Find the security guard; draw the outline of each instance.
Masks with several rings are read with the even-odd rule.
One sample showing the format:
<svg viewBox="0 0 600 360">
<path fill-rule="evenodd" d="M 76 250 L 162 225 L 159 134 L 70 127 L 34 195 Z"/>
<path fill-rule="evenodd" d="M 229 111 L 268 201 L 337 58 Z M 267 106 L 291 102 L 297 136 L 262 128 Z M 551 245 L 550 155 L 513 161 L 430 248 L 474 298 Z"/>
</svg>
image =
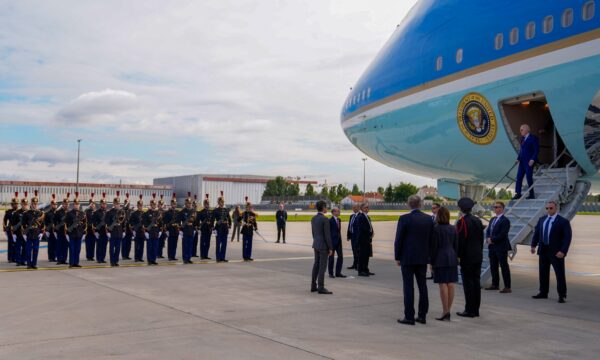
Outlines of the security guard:
<svg viewBox="0 0 600 360">
<path fill-rule="evenodd" d="M 159 238 L 162 225 L 161 215 L 157 207 L 156 193 L 153 193 L 150 203 L 150 209 L 143 214 L 142 223 L 145 229 L 145 236 L 147 240 L 147 261 L 148 265 L 158 265 L 156 262 Z"/>
<path fill-rule="evenodd" d="M 20 200 L 21 208 L 12 213 L 12 223 L 14 224 L 12 227 L 12 234 L 14 245 L 14 253 L 16 266 L 26 266 L 26 242 L 24 236 L 23 215 L 28 209 L 27 192 L 24 192 L 24 198 Z"/>
<path fill-rule="evenodd" d="M 174 261 L 178 260 L 176 257 L 180 226 L 179 215 L 177 211 L 177 204 L 176 193 L 173 193 L 170 204 L 170 209 L 164 213 L 164 218 L 165 230 L 167 234 L 167 255 L 169 261 Z"/>
<path fill-rule="evenodd" d="M 143 262 L 143 255 L 145 239 L 145 230 L 143 224 L 143 218 L 144 214 L 143 207 L 144 205 L 143 200 L 143 196 L 141 193 L 137 202 L 137 210 L 133 211 L 130 216 L 128 225 L 132 231 L 134 242 L 134 262 Z"/>
<path fill-rule="evenodd" d="M 93 222 L 95 230 L 95 235 L 97 239 L 96 248 L 96 259 L 97 263 L 106 263 L 105 259 L 107 250 L 108 242 L 108 232 L 106 218 L 107 208 L 106 193 L 102 192 L 102 197 L 100 201 L 100 209 L 96 210 L 93 214 Z"/>
<path fill-rule="evenodd" d="M 198 257 L 199 229 L 199 223 L 197 220 L 196 225 L 196 227 L 194 233 L 192 249 L 191 256 L 194 257 Z M 196 213 L 196 219 L 198 219 L 198 212 L 197 207 L 198 209 L 197 200 L 197 195 L 194 195 L 194 199 L 192 203 L 192 207 L 193 209 Z"/>
<path fill-rule="evenodd" d="M 48 261 L 52 262 L 56 262 L 56 252 L 57 240 L 54 225 L 54 220 L 56 212 L 57 206 L 56 199 L 56 195 L 52 193 L 51 197 L 50 208 L 46 213 L 44 218 L 45 236 L 48 246 Z"/>
<path fill-rule="evenodd" d="M 18 192 L 15 192 L 15 197 L 11 201 L 11 208 L 6 211 L 3 218 L 3 230 L 6 234 L 8 243 L 7 248 L 7 259 L 9 263 L 15 262 L 15 242 L 13 238 L 13 234 L 12 227 L 13 226 L 12 219 L 13 215 L 18 209 L 19 201 L 18 196 Z"/>
<path fill-rule="evenodd" d="M 244 261 L 253 261 L 252 256 L 252 250 L 253 234 L 257 229 L 256 214 L 253 210 L 252 204 L 248 201 L 248 197 L 246 195 L 246 209 L 242 215 L 242 226 L 241 230 L 243 237 L 243 257 Z"/>
<path fill-rule="evenodd" d="M 121 250 L 121 243 L 124 236 L 126 215 L 125 211 L 121 209 L 120 198 L 120 191 L 116 191 L 116 196 L 113 200 L 113 206 L 106 214 L 106 219 L 109 241 L 109 250 L 110 266 L 118 266 L 119 258 Z"/>
<path fill-rule="evenodd" d="M 200 260 L 209 260 L 212 259 L 208 256 L 210 244 L 210 241 L 213 229 L 213 213 L 210 209 L 209 194 L 206 194 L 205 200 L 203 202 L 203 209 L 198 212 L 198 217 L 200 232 Z"/>
<path fill-rule="evenodd" d="M 96 205 L 94 201 L 94 193 L 90 193 L 89 207 L 85 210 L 86 222 L 87 226 L 86 227 L 85 236 L 86 258 L 89 261 L 94 261 L 94 257 L 96 244 L 97 240 L 95 228 L 93 221 L 93 215 L 96 210 Z"/>
<path fill-rule="evenodd" d="M 65 221 L 68 212 L 70 193 L 67 193 L 65 198 L 63 198 L 62 204 L 55 213 L 54 220 L 54 228 L 56 232 L 57 243 L 56 252 L 57 265 L 63 265 L 67 264 L 67 260 L 69 244 L 67 237 Z"/>
<path fill-rule="evenodd" d="M 131 216 L 131 212 L 132 212 L 129 198 L 130 194 L 126 192 L 123 208 L 125 212 L 125 225 L 124 223 L 125 230 L 125 234 L 122 243 L 121 252 L 121 256 L 123 260 L 131 260 L 130 255 L 132 243 L 133 236 L 133 232 L 129 224 L 129 220 Z"/>
<path fill-rule="evenodd" d="M 164 216 L 165 212 L 164 207 L 165 204 L 164 199 L 164 195 L 160 193 L 160 199 L 158 202 L 158 211 L 159 211 L 161 215 L 160 215 L 163 220 L 163 225 L 160 230 L 159 235 L 159 242 L 157 250 L 157 258 L 164 258 L 163 253 L 167 238 L 167 235 L 166 230 L 164 226 Z"/>
<path fill-rule="evenodd" d="M 69 245 L 69 268 L 81 268 L 79 264 L 82 240 L 86 229 L 86 214 L 80 210 L 80 202 L 78 198 L 79 193 L 75 191 L 75 198 L 73 201 L 73 208 L 67 212 L 65 223 L 67 230 Z"/>
<path fill-rule="evenodd" d="M 182 258 L 184 264 L 191 264 L 192 250 L 194 234 L 196 232 L 197 218 L 197 212 L 193 209 L 192 204 L 191 194 L 188 192 L 188 196 L 185 200 L 185 207 L 179 213 L 179 222 L 181 223 L 182 239 Z"/>
<path fill-rule="evenodd" d="M 37 261 L 39 250 L 39 244 L 43 234 L 45 213 L 37 208 L 38 202 L 38 191 L 34 190 L 34 196 L 31 201 L 31 208 L 23 213 L 22 224 L 24 228 L 24 237 L 26 240 L 26 260 L 28 269 L 37 269 Z"/>
<path fill-rule="evenodd" d="M 218 199 L 218 207 L 213 210 L 213 223 L 215 226 L 217 232 L 216 239 L 216 262 L 229 262 L 226 259 L 226 252 L 228 232 L 231 227 L 232 223 L 231 217 L 228 209 L 224 205 L 225 201 L 224 200 L 223 193 L 221 190 L 221 195 Z"/>
</svg>

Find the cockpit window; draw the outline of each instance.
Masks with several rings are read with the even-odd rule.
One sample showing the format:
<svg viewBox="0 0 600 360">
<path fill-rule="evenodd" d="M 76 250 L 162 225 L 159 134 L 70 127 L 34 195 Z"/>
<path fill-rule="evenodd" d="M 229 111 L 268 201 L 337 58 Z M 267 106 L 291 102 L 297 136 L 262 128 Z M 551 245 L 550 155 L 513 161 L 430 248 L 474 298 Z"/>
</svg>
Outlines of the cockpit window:
<svg viewBox="0 0 600 360">
<path fill-rule="evenodd" d="M 589 1 L 584 4 L 582 13 L 582 17 L 584 21 L 588 21 L 595 17 L 595 1 Z"/>
<path fill-rule="evenodd" d="M 533 39 L 535 36 L 536 27 L 536 23 L 532 21 L 533 22 L 529 22 L 526 28 L 526 39 L 529 40 Z"/>
<path fill-rule="evenodd" d="M 544 19 L 543 26 L 543 30 L 544 34 L 547 34 L 553 32 L 554 20 L 553 16 L 546 16 Z"/>
<path fill-rule="evenodd" d="M 565 9 L 562 15 L 561 22 L 562 27 L 565 28 L 570 27 L 573 23 L 573 9 L 571 8 L 567 8 L 569 9 Z"/>
</svg>

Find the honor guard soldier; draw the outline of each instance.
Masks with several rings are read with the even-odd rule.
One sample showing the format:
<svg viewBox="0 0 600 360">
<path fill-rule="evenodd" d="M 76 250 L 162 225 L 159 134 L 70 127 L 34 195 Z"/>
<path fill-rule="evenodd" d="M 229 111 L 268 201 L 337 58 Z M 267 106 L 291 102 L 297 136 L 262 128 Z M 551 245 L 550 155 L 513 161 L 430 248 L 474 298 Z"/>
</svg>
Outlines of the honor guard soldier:
<svg viewBox="0 0 600 360">
<path fill-rule="evenodd" d="M 52 262 L 56 262 L 56 252 L 57 240 L 55 230 L 55 216 L 57 208 L 56 195 L 52 194 L 51 196 L 50 209 L 46 212 L 44 220 L 45 236 L 48 246 L 48 261 Z"/>
<path fill-rule="evenodd" d="M 192 252 L 192 257 L 198 257 L 199 229 L 199 223 L 197 220 L 193 239 Z M 198 212 L 197 208 L 198 208 L 197 200 L 197 196 L 195 193 L 194 198 L 194 199 L 192 203 L 192 208 L 196 213 L 196 220 L 198 217 Z"/>
<path fill-rule="evenodd" d="M 224 206 L 225 202 L 223 195 L 223 191 L 221 191 L 221 195 L 218 199 L 218 207 L 213 210 L 213 221 L 217 232 L 216 239 L 216 262 L 229 262 L 226 259 L 226 252 L 228 232 L 232 225 L 232 221 L 228 209 Z"/>
<path fill-rule="evenodd" d="M 193 209 L 192 204 L 191 193 L 188 192 L 188 196 L 185 200 L 185 207 L 180 211 L 179 216 L 179 220 L 181 224 L 182 228 L 182 258 L 184 264 L 191 264 L 192 251 L 194 234 L 196 232 L 197 216 L 197 212 Z"/>
<path fill-rule="evenodd" d="M 94 261 L 94 257 L 96 244 L 97 240 L 95 227 L 93 221 L 93 215 L 96 210 L 96 206 L 94 200 L 94 193 L 90 193 L 89 207 L 85 210 L 86 222 L 85 240 L 86 254 L 86 259 L 89 261 Z"/>
<path fill-rule="evenodd" d="M 130 197 L 129 193 L 125 193 L 125 200 L 123 205 L 123 209 L 125 212 L 125 225 L 124 223 L 125 230 L 125 234 L 122 243 L 121 251 L 121 255 L 123 260 L 131 260 L 130 255 L 133 236 L 133 231 L 129 225 L 129 221 L 132 211 L 129 197 Z"/>
<path fill-rule="evenodd" d="M 18 196 L 18 192 L 15 192 L 15 197 L 11 201 L 11 208 L 5 212 L 3 219 L 3 230 L 7 237 L 7 259 L 9 263 L 15 262 L 15 242 L 13 238 L 13 234 L 12 227 L 14 224 L 12 219 L 13 215 L 18 209 L 19 201 Z"/>
<path fill-rule="evenodd" d="M 116 196 L 113 200 L 113 206 L 106 214 L 106 221 L 110 245 L 109 246 L 109 251 L 110 265 L 113 266 L 120 266 L 118 265 L 121 248 L 121 243 L 124 235 L 126 215 L 124 210 L 121 208 L 120 199 L 120 191 L 116 191 Z"/>
<path fill-rule="evenodd" d="M 157 258 L 164 258 L 163 253 L 167 237 L 166 230 L 164 225 L 164 221 L 163 221 L 163 225 L 159 234 L 159 242 L 157 250 Z M 164 212 L 165 214 L 164 207 L 165 204 L 164 199 L 164 195 L 160 193 L 160 199 L 158 202 L 158 210 L 161 214 L 161 218 L 164 220 Z"/>
<path fill-rule="evenodd" d="M 57 241 L 56 254 L 57 261 L 56 265 L 67 265 L 67 260 L 69 244 L 67 237 L 66 227 L 65 222 L 68 211 L 69 203 L 70 193 L 67 193 L 61 204 L 60 208 L 55 212 L 55 216 L 54 221 Z"/>
<path fill-rule="evenodd" d="M 73 207 L 67 214 L 65 222 L 67 229 L 67 233 L 69 244 L 69 268 L 80 268 L 79 261 L 82 241 L 86 228 L 86 214 L 80 210 L 80 202 L 78 198 L 79 193 L 75 191 L 75 198 L 73 201 Z"/>
<path fill-rule="evenodd" d="M 24 198 L 20 202 L 21 208 L 12 213 L 12 223 L 14 224 L 12 227 L 12 232 L 14 244 L 14 250 L 15 262 L 17 266 L 26 266 L 26 242 L 24 236 L 23 215 L 28 209 L 27 192 L 24 192 Z"/>
<path fill-rule="evenodd" d="M 167 255 L 169 261 L 173 261 L 178 260 L 176 256 L 180 227 L 179 215 L 177 211 L 177 204 L 176 193 L 173 193 L 170 203 L 170 209 L 164 213 L 164 223 L 166 228 L 167 238 Z"/>
<path fill-rule="evenodd" d="M 107 208 L 106 193 L 102 192 L 102 197 L 100 201 L 100 208 L 93 213 L 93 222 L 95 230 L 95 234 L 97 239 L 96 248 L 96 259 L 97 263 L 106 263 L 105 259 L 107 250 L 108 242 L 108 232 L 106 218 Z"/>
<path fill-rule="evenodd" d="M 45 213 L 37 208 L 38 202 L 38 191 L 34 190 L 34 196 L 31 201 L 31 209 L 24 212 L 23 217 L 24 236 L 26 240 L 26 260 L 28 269 L 37 269 L 37 261 L 40 241 L 43 235 Z"/>
<path fill-rule="evenodd" d="M 281 235 L 283 235 L 283 243 L 286 243 L 285 236 L 286 238 L 286 225 L 288 216 L 283 203 L 279 204 L 279 208 L 276 213 L 277 236 L 277 241 L 275 242 L 279 244 Z"/>
<path fill-rule="evenodd" d="M 244 261 L 253 261 L 252 256 L 252 250 L 253 234 L 257 229 L 256 214 L 253 210 L 252 204 L 248 201 L 248 197 L 246 195 L 246 209 L 242 215 L 242 226 L 241 230 L 243 237 L 243 257 Z"/>
<path fill-rule="evenodd" d="M 144 204 L 143 201 L 143 196 L 141 193 L 137 202 L 137 209 L 131 213 L 129 221 L 129 226 L 132 230 L 134 242 L 134 262 L 143 262 L 143 254 L 145 239 L 145 231 L 143 223 L 143 218 L 144 214 L 143 209 Z"/>
<path fill-rule="evenodd" d="M 209 253 L 210 241 L 213 229 L 213 213 L 210 209 L 209 194 L 206 194 L 203 203 L 203 209 L 199 211 L 198 216 L 200 226 L 200 260 L 208 260 L 212 259 L 208 256 Z"/>
<path fill-rule="evenodd" d="M 143 225 L 145 229 L 145 236 L 147 240 L 147 259 L 148 265 L 158 265 L 156 261 L 157 255 L 158 245 L 162 224 L 161 214 L 157 208 L 156 193 L 153 193 L 150 203 L 150 209 L 144 213 L 142 220 Z"/>
</svg>

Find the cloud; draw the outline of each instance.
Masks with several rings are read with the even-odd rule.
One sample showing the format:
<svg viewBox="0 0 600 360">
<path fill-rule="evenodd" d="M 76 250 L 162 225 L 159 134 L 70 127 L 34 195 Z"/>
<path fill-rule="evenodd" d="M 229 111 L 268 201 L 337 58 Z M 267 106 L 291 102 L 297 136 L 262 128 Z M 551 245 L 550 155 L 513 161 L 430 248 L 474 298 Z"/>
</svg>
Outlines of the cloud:
<svg viewBox="0 0 600 360">
<path fill-rule="evenodd" d="M 106 122 L 113 122 L 118 116 L 134 109 L 138 104 L 138 99 L 135 94 L 125 91 L 107 89 L 96 92 L 90 92 L 82 94 L 58 111 L 56 118 L 62 122 L 76 125 L 89 124 L 96 124 Z"/>
</svg>

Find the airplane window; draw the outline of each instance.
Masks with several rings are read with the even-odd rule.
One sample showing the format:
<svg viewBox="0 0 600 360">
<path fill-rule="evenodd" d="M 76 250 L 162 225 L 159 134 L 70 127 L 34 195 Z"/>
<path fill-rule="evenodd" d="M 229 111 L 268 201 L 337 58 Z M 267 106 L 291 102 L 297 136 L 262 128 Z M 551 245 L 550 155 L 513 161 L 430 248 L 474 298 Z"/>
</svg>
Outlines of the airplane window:
<svg viewBox="0 0 600 360">
<path fill-rule="evenodd" d="M 519 29 L 517 28 L 513 28 L 510 33 L 510 44 L 513 45 L 517 44 L 519 40 Z"/>
<path fill-rule="evenodd" d="M 496 35 L 495 42 L 495 49 L 498 50 L 502 49 L 503 45 L 503 35 L 504 34 L 500 33 Z"/>
<path fill-rule="evenodd" d="M 442 69 L 443 65 L 443 57 L 441 56 L 439 56 L 436 61 L 436 71 L 440 71 Z"/>
<path fill-rule="evenodd" d="M 561 22 L 562 27 L 565 28 L 570 27 L 573 23 L 573 9 L 571 8 L 567 8 L 569 9 L 565 9 L 562 15 Z"/>
<path fill-rule="evenodd" d="M 370 86 L 367 90 L 367 98 L 370 98 L 371 90 Z"/>
<path fill-rule="evenodd" d="M 456 60 L 457 64 L 458 64 L 462 63 L 463 59 L 463 49 L 461 48 L 462 49 L 458 49 L 456 53 Z"/>
<path fill-rule="evenodd" d="M 366 96 L 366 92 L 364 89 L 362 92 L 362 96 L 361 100 L 364 101 Z"/>
<path fill-rule="evenodd" d="M 544 34 L 547 34 L 553 31 L 554 21 L 554 20 L 553 16 L 546 16 L 543 23 L 543 30 Z"/>
<path fill-rule="evenodd" d="M 528 23 L 527 27 L 526 28 L 526 39 L 529 40 L 534 38 L 535 37 L 536 23 L 532 21 L 533 22 Z"/>
<path fill-rule="evenodd" d="M 584 4 L 583 9 L 582 17 L 584 21 L 588 21 L 592 19 L 595 15 L 595 1 L 588 1 L 588 2 Z"/>
</svg>

